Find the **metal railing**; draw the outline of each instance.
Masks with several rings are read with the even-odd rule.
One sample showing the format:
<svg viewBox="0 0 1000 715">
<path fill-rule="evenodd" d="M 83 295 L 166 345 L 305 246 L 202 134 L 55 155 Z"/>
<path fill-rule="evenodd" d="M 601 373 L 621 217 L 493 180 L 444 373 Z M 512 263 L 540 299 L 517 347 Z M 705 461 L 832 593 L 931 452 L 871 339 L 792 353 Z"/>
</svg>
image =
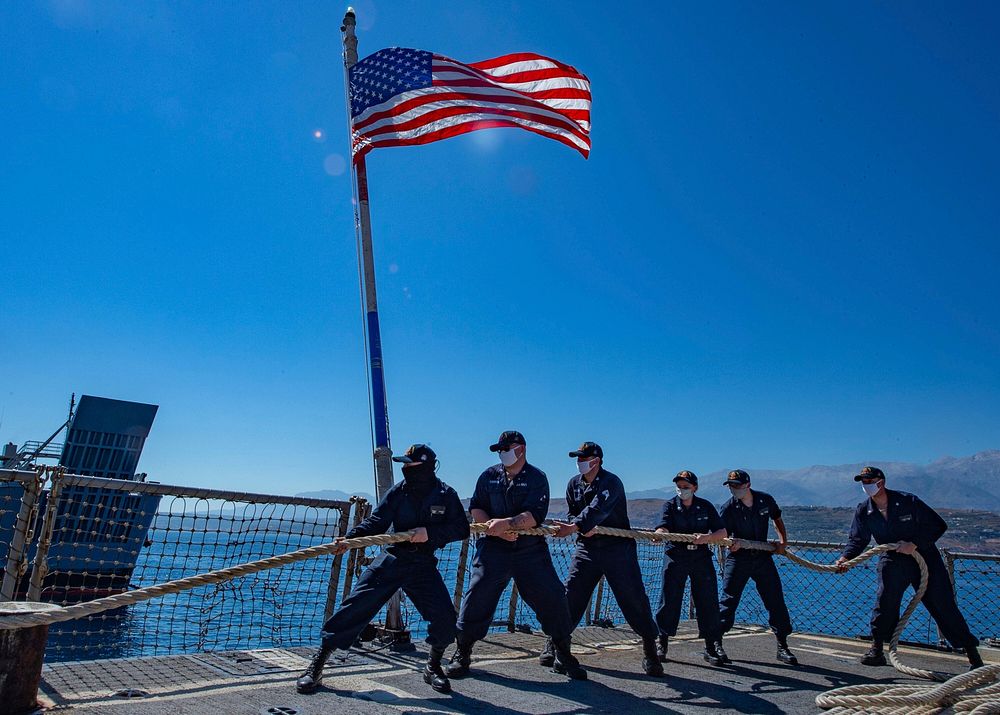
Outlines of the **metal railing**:
<svg viewBox="0 0 1000 715">
<path fill-rule="evenodd" d="M 346 502 L 78 476 L 51 469 L 35 471 L 0 470 L 0 543 L 7 546 L 1 601 L 13 598 L 70 603 L 234 565 L 329 541 L 369 514 L 372 506 L 360 498 Z M 334 611 L 375 553 L 371 550 L 324 557 L 51 626 L 47 657 L 52 661 L 315 644 L 322 621 Z M 776 561 L 796 630 L 851 637 L 866 635 L 876 587 L 876 566 L 870 562 L 839 577 L 807 570 L 779 557 Z M 961 607 L 975 634 L 1000 641 L 1000 556 L 942 551 Z M 439 552 L 439 566 L 457 609 L 468 584 L 473 549 L 469 541 L 454 543 Z M 511 585 L 501 597 L 493 622 L 494 630 L 537 630 L 538 622 Z M 664 546 L 639 540 L 638 557 L 652 608 L 658 607 L 664 556 Z M 602 580 L 584 617 L 584 624 L 614 627 L 625 624 L 617 602 Z M 904 633 L 904 641 L 938 645 L 942 639 L 929 615 L 920 607 Z M 767 625 L 767 614 L 751 582 L 738 609 L 739 622 Z M 842 550 L 841 543 L 791 542 L 797 553 L 814 561 L 832 562 Z M 566 578 L 575 546 L 573 539 L 550 539 L 549 548 L 559 577 Z M 414 638 L 424 635 L 424 623 L 404 598 L 403 617 Z M 720 570 L 725 556 L 721 547 L 716 556 Z"/>
</svg>

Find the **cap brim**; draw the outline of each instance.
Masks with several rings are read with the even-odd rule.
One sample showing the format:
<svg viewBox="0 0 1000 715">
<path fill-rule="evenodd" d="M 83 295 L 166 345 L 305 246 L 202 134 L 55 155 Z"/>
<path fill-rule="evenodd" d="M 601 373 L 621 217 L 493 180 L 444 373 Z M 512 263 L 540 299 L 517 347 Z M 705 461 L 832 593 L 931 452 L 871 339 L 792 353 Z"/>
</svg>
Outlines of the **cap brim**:
<svg viewBox="0 0 1000 715">
<path fill-rule="evenodd" d="M 576 457 L 589 456 L 580 451 L 572 451 L 568 453 L 569 458 L 570 457 Z"/>
<path fill-rule="evenodd" d="M 697 485 L 697 479 L 693 480 L 689 478 L 685 477 L 676 477 L 672 480 L 675 484 L 680 481 L 686 481 L 693 485 Z"/>
<path fill-rule="evenodd" d="M 860 474 L 854 476 L 854 481 L 859 482 L 863 479 L 866 478 L 870 478 L 869 475 L 860 475 Z"/>
<path fill-rule="evenodd" d="M 413 463 L 413 460 L 409 456 L 404 455 L 392 457 L 392 461 L 399 463 L 404 463 L 406 464 Z"/>
<path fill-rule="evenodd" d="M 748 481 L 736 480 L 727 480 L 723 482 L 723 486 L 738 486 L 750 483 Z"/>
<path fill-rule="evenodd" d="M 496 443 L 498 444 L 494 444 L 489 447 L 489 451 L 494 452 L 498 452 L 504 449 L 504 445 L 500 443 Z"/>
</svg>

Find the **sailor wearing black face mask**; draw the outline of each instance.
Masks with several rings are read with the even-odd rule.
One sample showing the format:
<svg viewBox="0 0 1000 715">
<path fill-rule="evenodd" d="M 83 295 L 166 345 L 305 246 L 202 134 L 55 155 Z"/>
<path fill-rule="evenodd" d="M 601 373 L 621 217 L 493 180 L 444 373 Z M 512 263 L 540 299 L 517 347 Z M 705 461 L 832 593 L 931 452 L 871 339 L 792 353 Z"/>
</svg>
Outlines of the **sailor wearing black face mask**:
<svg viewBox="0 0 1000 715">
<path fill-rule="evenodd" d="M 720 617 L 723 634 L 732 628 L 742 594 L 749 580 L 753 579 L 757 590 L 769 615 L 769 624 L 777 639 L 777 659 L 791 665 L 797 665 L 798 661 L 788 648 L 787 636 L 793 631 L 783 593 L 782 586 L 771 552 L 741 548 L 735 543 L 730 549 L 725 562 L 723 593 L 720 602 Z M 724 484 L 731 490 L 732 498 L 724 504 L 720 514 L 730 537 L 752 541 L 767 541 L 769 526 L 772 520 L 780 540 L 776 545 L 777 553 L 783 553 L 788 538 L 778 505 L 771 495 L 757 490 L 751 490 L 749 474 L 743 470 L 732 470 Z"/>
<path fill-rule="evenodd" d="M 552 641 L 555 653 L 552 671 L 577 679 L 586 680 L 587 674 L 570 651 L 571 624 L 564 588 L 554 568 L 544 536 L 518 536 L 516 530 L 532 528 L 544 522 L 549 506 L 549 489 L 546 474 L 526 461 L 526 442 L 521 432 L 510 430 L 502 433 L 490 450 L 499 454 L 501 462 L 485 470 L 479 477 L 469 507 L 473 521 L 489 525 L 486 535 L 477 539 L 469 586 L 463 598 L 458 623 L 457 647 L 447 668 L 450 677 L 463 677 L 469 673 L 473 644 L 486 635 L 502 593 L 513 578 L 520 596 L 536 614 L 544 632 Z"/>
<path fill-rule="evenodd" d="M 691 580 L 691 594 L 696 610 L 699 635 L 705 642 L 704 659 L 712 665 L 722 665 L 730 661 L 722 647 L 718 603 L 717 578 L 708 544 L 716 543 L 727 537 L 725 526 L 714 506 L 708 501 L 694 495 L 698 488 L 698 477 L 685 469 L 674 478 L 677 496 L 665 502 L 661 522 L 655 531 L 697 535 L 693 543 L 668 542 L 665 553 L 661 600 L 661 605 L 656 614 L 659 636 L 658 653 L 662 661 L 666 659 L 669 637 L 676 635 L 686 580 Z"/>
<path fill-rule="evenodd" d="M 873 666 L 887 665 L 882 646 L 890 639 L 899 619 L 899 609 L 906 586 L 919 587 L 920 575 L 916 561 L 909 555 L 916 551 L 924 558 L 928 569 L 928 585 L 922 602 L 952 646 L 965 649 L 971 669 L 982 666 L 983 662 L 977 648 L 979 641 L 971 632 L 957 605 L 954 592 L 940 553 L 935 544 L 947 529 L 947 525 L 937 513 L 913 494 L 885 489 L 885 474 L 878 468 L 868 466 L 853 478 L 860 482 L 866 498 L 856 509 L 846 548 L 835 564 L 841 567 L 844 562 L 861 554 L 873 537 L 877 544 L 900 543 L 899 549 L 882 554 L 878 564 L 879 584 L 876 604 L 871 617 L 872 646 L 861 660 L 861 664 Z"/>
<path fill-rule="evenodd" d="M 427 641 L 431 649 L 423 674 L 424 681 L 440 692 L 450 692 L 450 684 L 441 666 L 444 649 L 455 640 L 456 618 L 450 595 L 437 568 L 436 550 L 451 542 L 468 538 L 471 529 L 464 509 L 456 491 L 435 476 L 436 455 L 430 447 L 416 443 L 403 455 L 392 460 L 402 463 L 403 481 L 390 488 L 370 516 L 346 534 L 345 539 L 393 532 L 415 531 L 409 542 L 394 544 L 376 558 L 357 583 L 348 598 L 322 628 L 322 645 L 305 672 L 297 681 L 298 692 L 313 693 L 321 683 L 324 665 L 335 649 L 349 649 L 362 630 L 400 588 L 427 623 Z"/>
</svg>

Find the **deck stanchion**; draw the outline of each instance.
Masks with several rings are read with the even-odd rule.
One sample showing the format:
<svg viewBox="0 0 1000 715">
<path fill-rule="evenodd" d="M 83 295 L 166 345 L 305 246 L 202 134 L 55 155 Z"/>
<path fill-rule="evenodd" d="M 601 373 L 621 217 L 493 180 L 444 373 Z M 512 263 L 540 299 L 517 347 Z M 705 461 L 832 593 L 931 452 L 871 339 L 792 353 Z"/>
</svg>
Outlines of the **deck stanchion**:
<svg viewBox="0 0 1000 715">
<path fill-rule="evenodd" d="M 64 470 L 56 467 L 51 474 L 51 486 L 35 554 L 27 591 L 26 600 L 36 602 L 40 600 L 42 587 L 48 568 L 48 554 L 54 531 L 55 520 L 58 516 Z"/>
<path fill-rule="evenodd" d="M 12 715 L 18 715 L 35 712 L 39 707 L 37 696 L 49 625 L 5 630 L 0 630 L 0 709 Z M 7 616 L 37 613 L 61 609 L 58 605 L 45 603 L 5 602 L 0 604 L 0 620 Z"/>
<path fill-rule="evenodd" d="M 4 569 L 2 584 L 0 584 L 0 601 L 9 601 L 14 600 L 18 585 L 22 578 L 27 566 L 27 550 L 30 543 L 37 514 L 38 501 L 44 479 L 44 470 L 39 469 L 36 473 L 13 472 L 16 477 L 13 481 L 22 485 L 23 491 L 20 505 L 9 545 L 7 561 Z"/>
</svg>

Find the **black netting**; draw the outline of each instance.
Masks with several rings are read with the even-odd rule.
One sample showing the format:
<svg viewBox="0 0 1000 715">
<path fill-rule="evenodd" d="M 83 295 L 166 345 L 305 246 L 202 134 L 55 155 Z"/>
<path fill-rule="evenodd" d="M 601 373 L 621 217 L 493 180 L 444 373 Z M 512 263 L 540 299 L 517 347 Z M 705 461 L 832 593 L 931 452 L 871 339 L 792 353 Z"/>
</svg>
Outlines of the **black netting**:
<svg viewBox="0 0 1000 715">
<path fill-rule="evenodd" d="M 330 541 L 371 510 L 369 505 L 274 496 L 227 494 L 159 485 L 115 489 L 89 478 L 72 477 L 53 494 L 41 491 L 36 516 L 28 526 L 27 562 L 34 561 L 39 541 L 49 540 L 44 577 L 33 579 L 41 600 L 68 604 L 235 565 Z M 320 625 L 378 551 L 372 548 L 338 557 L 327 556 L 51 626 L 47 654 L 50 661 L 306 645 L 317 643 Z M 866 635 L 877 582 L 875 560 L 840 576 L 812 571 L 776 557 L 794 627 L 800 631 L 851 637 Z M 1000 557 L 944 553 L 953 575 L 959 604 L 974 633 L 995 644 L 1000 638 L 1000 615 L 995 594 L 1000 583 Z M 439 552 L 439 569 L 457 605 L 468 584 L 474 549 L 467 543 L 454 543 Z M 493 630 L 539 630 L 535 614 L 508 588 L 501 597 L 494 617 Z M 9 473 L 0 473 L 0 542 L 8 552 L 24 489 Z M 664 546 L 638 541 L 638 553 L 645 587 L 654 610 L 659 606 Z M 625 625 L 613 593 L 601 583 L 582 623 L 612 627 Z M 902 640 L 937 645 L 940 637 L 935 625 L 921 605 L 905 630 Z M 767 626 L 767 614 L 751 581 L 747 586 L 738 613 L 738 622 Z M 566 578 L 575 545 L 573 539 L 547 541 L 559 577 Z M 831 563 L 841 550 L 837 545 L 800 544 L 797 554 L 816 562 Z M 404 597 L 401 618 L 415 640 L 425 636 L 425 624 Z M 18 600 L 31 595 L 30 567 L 14 581 Z M 682 614 L 691 615 L 687 592 Z"/>
</svg>

